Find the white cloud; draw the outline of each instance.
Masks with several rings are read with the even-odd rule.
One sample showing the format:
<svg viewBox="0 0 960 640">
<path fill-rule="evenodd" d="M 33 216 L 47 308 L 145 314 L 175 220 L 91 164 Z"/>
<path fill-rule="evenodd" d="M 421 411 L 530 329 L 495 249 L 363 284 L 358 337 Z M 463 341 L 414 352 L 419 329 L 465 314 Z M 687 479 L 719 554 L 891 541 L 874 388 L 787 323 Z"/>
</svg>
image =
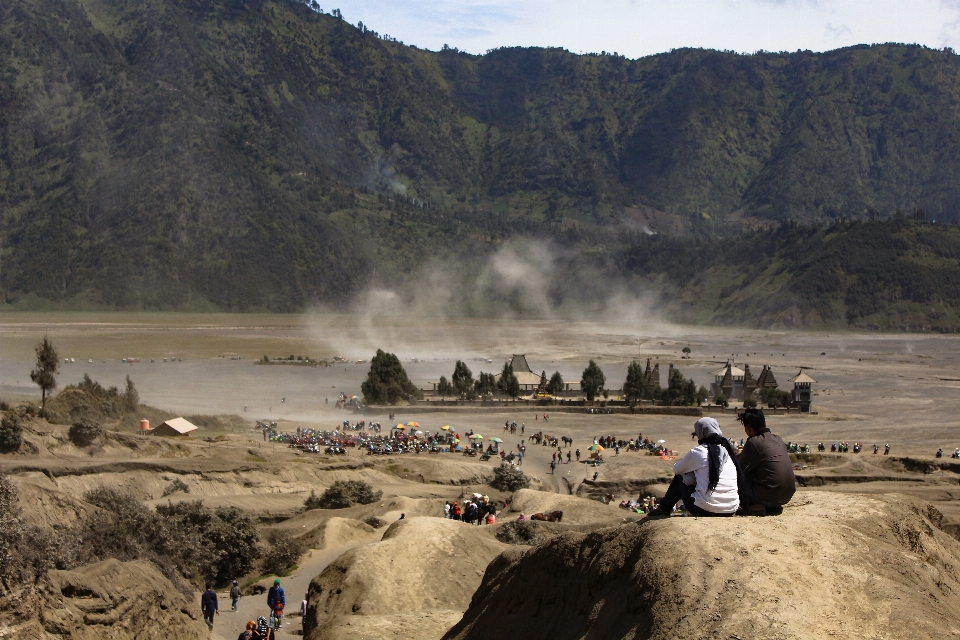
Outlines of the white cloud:
<svg viewBox="0 0 960 640">
<path fill-rule="evenodd" d="M 368 27 L 424 48 L 439 49 L 444 44 L 477 54 L 502 46 L 559 46 L 575 52 L 615 51 L 633 58 L 682 47 L 698 47 L 751 52 L 762 49 L 772 51 L 807 49 L 819 51 L 860 43 L 903 42 L 938 47 L 960 45 L 960 0 L 743 0 L 527 0 L 520 2 L 501 0 L 335 0 L 346 19 L 355 24 L 361 19 Z"/>
</svg>

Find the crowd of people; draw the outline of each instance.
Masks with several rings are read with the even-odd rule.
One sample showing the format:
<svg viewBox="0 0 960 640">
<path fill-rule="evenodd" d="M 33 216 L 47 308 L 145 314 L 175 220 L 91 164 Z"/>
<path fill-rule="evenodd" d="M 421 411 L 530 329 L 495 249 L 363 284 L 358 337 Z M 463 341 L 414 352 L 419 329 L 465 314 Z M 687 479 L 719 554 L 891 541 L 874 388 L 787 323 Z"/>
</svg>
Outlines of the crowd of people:
<svg viewBox="0 0 960 640">
<path fill-rule="evenodd" d="M 474 493 L 471 498 L 465 500 L 462 505 L 457 501 L 447 501 L 444 506 L 444 518 L 462 521 L 468 524 L 484 524 L 491 525 L 496 524 L 497 509 L 495 504 L 488 496 Z"/>
</svg>

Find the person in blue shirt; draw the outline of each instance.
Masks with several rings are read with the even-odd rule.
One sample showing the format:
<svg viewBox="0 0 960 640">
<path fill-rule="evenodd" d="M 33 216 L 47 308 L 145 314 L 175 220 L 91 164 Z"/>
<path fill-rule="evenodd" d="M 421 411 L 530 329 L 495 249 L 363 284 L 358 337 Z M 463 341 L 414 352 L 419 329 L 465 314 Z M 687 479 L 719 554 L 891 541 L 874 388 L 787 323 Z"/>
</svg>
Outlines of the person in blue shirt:
<svg viewBox="0 0 960 640">
<path fill-rule="evenodd" d="M 274 624 L 274 629 L 282 628 L 282 618 L 285 605 L 285 594 L 283 589 L 280 585 L 280 579 L 275 579 L 274 584 L 268 592 L 267 601 L 268 606 L 271 610 Z"/>
<path fill-rule="evenodd" d="M 212 632 L 214 616 L 218 614 L 218 601 L 217 594 L 213 591 L 211 583 L 207 583 L 206 588 L 201 597 L 201 608 L 205 622 Z"/>
</svg>

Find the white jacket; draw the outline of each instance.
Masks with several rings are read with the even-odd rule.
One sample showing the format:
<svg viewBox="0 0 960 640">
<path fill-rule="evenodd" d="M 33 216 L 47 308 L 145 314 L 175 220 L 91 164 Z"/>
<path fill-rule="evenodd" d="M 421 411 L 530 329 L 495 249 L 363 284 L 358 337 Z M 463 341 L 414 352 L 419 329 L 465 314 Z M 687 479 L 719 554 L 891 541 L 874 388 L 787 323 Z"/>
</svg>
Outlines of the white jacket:
<svg viewBox="0 0 960 640">
<path fill-rule="evenodd" d="M 739 506 L 739 499 L 736 466 L 725 450 L 721 449 L 722 464 L 717 486 L 712 492 L 708 492 L 709 480 L 709 463 L 707 445 L 699 445 L 691 450 L 680 460 L 673 465 L 674 474 L 694 473 L 696 478 L 696 488 L 693 495 L 696 506 L 713 513 L 735 513 Z"/>
</svg>

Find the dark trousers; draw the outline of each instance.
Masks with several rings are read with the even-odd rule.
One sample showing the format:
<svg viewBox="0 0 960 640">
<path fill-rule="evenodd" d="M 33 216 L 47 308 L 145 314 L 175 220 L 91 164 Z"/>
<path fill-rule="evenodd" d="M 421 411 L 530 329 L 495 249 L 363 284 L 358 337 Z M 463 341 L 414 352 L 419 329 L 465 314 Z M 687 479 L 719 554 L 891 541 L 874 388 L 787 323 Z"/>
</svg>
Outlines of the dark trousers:
<svg viewBox="0 0 960 640">
<path fill-rule="evenodd" d="M 766 501 L 761 499 L 757 490 L 757 485 L 747 480 L 739 484 L 739 490 L 740 504 L 742 509 L 746 509 L 753 505 L 759 504 L 763 506 L 768 510 L 777 510 L 782 509 L 782 505 Z"/>
<path fill-rule="evenodd" d="M 712 513 L 699 507 L 695 504 L 693 495 L 695 491 L 695 486 L 685 484 L 681 475 L 675 475 L 664 497 L 660 502 L 658 507 L 670 512 L 676 504 L 682 500 L 686 508 L 687 512 L 694 516 L 703 517 L 712 517 L 729 516 L 733 514 Z"/>
</svg>

